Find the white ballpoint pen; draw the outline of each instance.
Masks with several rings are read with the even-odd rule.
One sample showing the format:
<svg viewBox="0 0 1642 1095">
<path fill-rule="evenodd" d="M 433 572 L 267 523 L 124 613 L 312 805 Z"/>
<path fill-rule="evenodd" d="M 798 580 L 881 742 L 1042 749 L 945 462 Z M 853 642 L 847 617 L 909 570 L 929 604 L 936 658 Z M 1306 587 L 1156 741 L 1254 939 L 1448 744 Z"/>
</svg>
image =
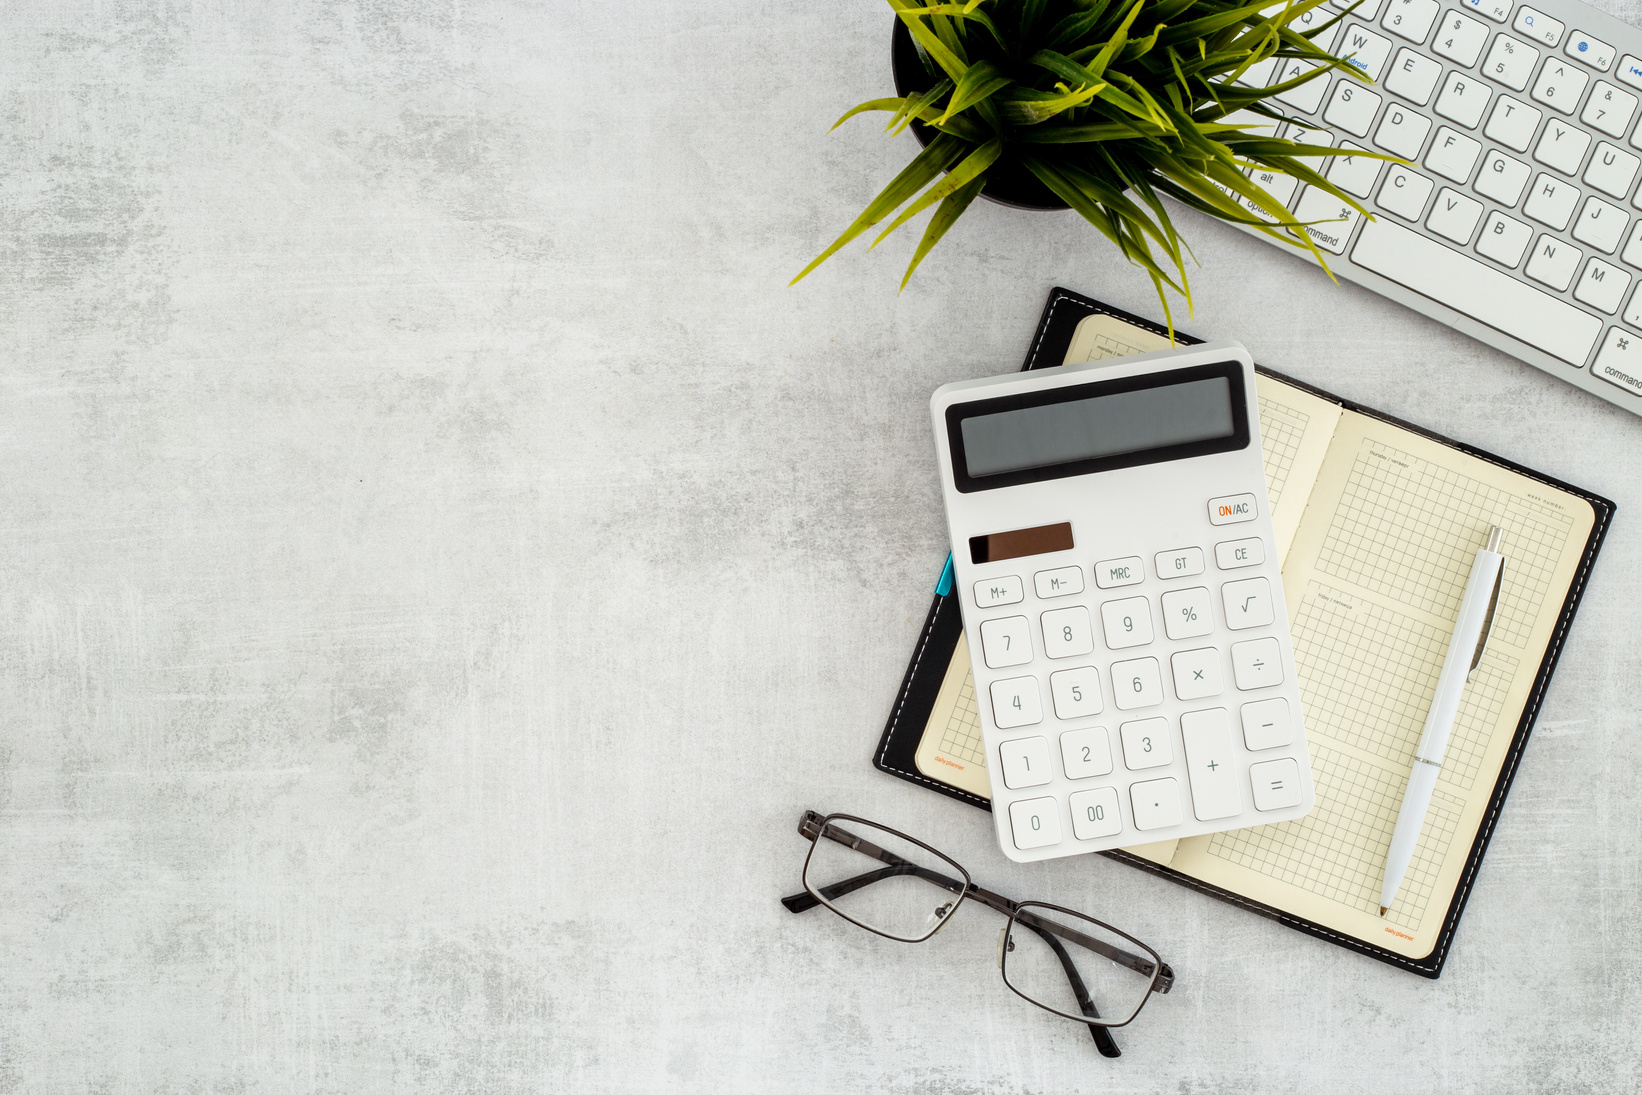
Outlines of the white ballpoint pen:
<svg viewBox="0 0 1642 1095">
<path fill-rule="evenodd" d="M 1486 546 L 1477 551 L 1423 730 L 1414 755 L 1414 762 L 1387 855 L 1379 911 L 1383 918 L 1395 898 L 1416 847 L 1468 678 L 1479 663 L 1491 631 L 1503 577 L 1504 557 L 1499 552 L 1503 529 L 1492 525 Z"/>
</svg>

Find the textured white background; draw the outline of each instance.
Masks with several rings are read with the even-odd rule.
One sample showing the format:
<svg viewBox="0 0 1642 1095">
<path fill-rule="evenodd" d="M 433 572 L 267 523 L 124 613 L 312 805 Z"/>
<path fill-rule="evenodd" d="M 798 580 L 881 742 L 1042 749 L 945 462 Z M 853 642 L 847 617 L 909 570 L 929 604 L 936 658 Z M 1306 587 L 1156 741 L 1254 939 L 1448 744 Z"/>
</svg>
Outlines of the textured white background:
<svg viewBox="0 0 1642 1095">
<path fill-rule="evenodd" d="M 826 133 L 844 106 L 889 91 L 887 10 L 875 4 L 64 2 L 9 2 L 0 18 L 0 1092 L 1369 1092 L 1634 1091 L 1642 1080 L 1639 668 L 1638 419 L 1219 225 L 1182 217 L 1201 262 L 1192 332 L 1243 339 L 1264 363 L 1610 495 L 1621 507 L 1442 980 L 1423 981 L 1095 857 L 1018 868 L 1002 858 L 985 815 L 872 771 L 868 762 L 945 551 L 925 406 L 939 382 L 1016 369 L 1048 289 L 1057 282 L 1154 315 L 1150 286 L 1075 218 L 976 205 L 901 296 L 894 292 L 914 237 L 842 253 L 794 290 L 785 283 L 912 154 L 866 119 Z M 822 911 L 790 917 L 776 899 L 797 888 L 802 808 L 865 812 L 939 841 L 989 885 L 1078 904 L 1154 941 L 1180 975 L 1104 1061 L 1082 1031 L 1015 1000 L 992 966 L 995 922 L 980 908 L 921 948 L 876 941 Z"/>
</svg>

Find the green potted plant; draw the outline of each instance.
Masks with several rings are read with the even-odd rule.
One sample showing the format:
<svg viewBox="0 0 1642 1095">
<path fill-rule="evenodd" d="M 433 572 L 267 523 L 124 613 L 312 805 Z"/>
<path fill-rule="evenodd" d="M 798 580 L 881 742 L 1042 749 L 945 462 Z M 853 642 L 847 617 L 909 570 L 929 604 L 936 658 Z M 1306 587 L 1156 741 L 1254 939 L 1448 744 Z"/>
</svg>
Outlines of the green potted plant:
<svg viewBox="0 0 1642 1095">
<path fill-rule="evenodd" d="M 852 240 L 900 210 L 871 246 L 932 205 L 936 207 L 901 282 L 902 289 L 924 257 L 979 194 L 1029 208 L 1072 208 L 1149 274 L 1169 315 L 1166 286 L 1190 300 L 1186 253 L 1163 197 L 1224 220 L 1247 224 L 1324 259 L 1282 203 L 1244 172 L 1249 167 L 1275 171 L 1324 190 L 1368 216 L 1355 200 L 1329 183 L 1308 160 L 1345 151 L 1273 137 L 1267 120 L 1290 121 L 1272 97 L 1339 68 L 1366 81 L 1358 70 L 1310 41 L 1333 21 L 1301 33 L 1294 25 L 1326 0 L 1263 1 L 1242 5 L 1226 0 L 980 0 L 932 4 L 887 0 L 896 13 L 897 97 L 860 102 L 834 124 L 869 111 L 890 111 L 889 134 L 913 128 L 924 148 L 835 241 L 793 279 L 795 283 Z M 1239 83 L 1246 73 L 1278 69 L 1272 59 L 1301 59 L 1315 66 L 1287 81 L 1263 87 Z"/>
</svg>

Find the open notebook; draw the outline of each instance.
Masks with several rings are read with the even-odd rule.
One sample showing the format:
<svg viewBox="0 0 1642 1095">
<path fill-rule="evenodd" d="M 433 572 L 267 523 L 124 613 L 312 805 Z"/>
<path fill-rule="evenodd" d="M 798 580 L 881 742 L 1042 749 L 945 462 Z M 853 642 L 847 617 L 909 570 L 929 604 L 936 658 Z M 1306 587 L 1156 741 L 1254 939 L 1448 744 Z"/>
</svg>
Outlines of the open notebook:
<svg viewBox="0 0 1642 1095">
<path fill-rule="evenodd" d="M 1612 504 L 1264 371 L 1258 381 L 1265 466 L 1283 572 L 1317 796 L 1315 811 L 1302 820 L 1126 849 L 1117 858 L 1160 865 L 1171 877 L 1429 976 L 1436 976 L 1590 565 L 1612 513 Z M 1377 915 L 1384 860 L 1412 759 L 1475 551 L 1494 523 L 1505 529 L 1506 575 L 1490 645 L 1467 690 L 1416 854 L 1390 915 Z M 937 629 L 939 597 L 876 759 L 879 767 L 982 803 L 989 789 L 967 652 L 953 603 L 948 627 Z M 1088 361 L 1168 347 L 1157 327 L 1056 289 L 1032 354 L 1065 346 L 1061 360 L 1028 359 L 1028 367 Z M 935 631 L 951 635 L 944 660 L 929 649 Z M 910 752 L 915 774 L 894 763 Z M 1057 303 L 1077 305 L 1057 318 Z"/>
</svg>

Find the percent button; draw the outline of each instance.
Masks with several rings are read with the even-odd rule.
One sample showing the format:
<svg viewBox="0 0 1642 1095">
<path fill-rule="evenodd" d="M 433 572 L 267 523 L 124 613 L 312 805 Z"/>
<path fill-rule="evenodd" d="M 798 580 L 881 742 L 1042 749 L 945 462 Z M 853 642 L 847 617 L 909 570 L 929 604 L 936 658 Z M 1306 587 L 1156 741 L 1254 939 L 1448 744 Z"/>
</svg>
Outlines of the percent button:
<svg viewBox="0 0 1642 1095">
<path fill-rule="evenodd" d="M 1162 602 L 1166 634 L 1171 640 L 1208 635 L 1214 630 L 1211 595 L 1209 590 L 1203 586 L 1181 590 L 1172 591 L 1163 595 Z"/>
</svg>

